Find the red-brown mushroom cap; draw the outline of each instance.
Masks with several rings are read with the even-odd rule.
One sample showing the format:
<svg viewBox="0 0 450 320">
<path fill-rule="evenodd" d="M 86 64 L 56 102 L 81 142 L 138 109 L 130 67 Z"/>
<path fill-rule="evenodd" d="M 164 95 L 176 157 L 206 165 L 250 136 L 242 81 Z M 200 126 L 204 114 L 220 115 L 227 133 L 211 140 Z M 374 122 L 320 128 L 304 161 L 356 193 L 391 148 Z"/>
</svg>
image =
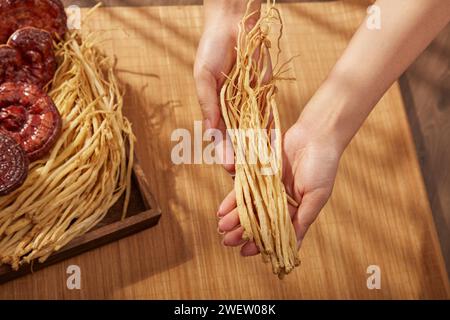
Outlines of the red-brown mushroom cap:
<svg viewBox="0 0 450 320">
<path fill-rule="evenodd" d="M 23 82 L 32 83 L 42 88 L 52 80 L 57 66 L 55 55 L 53 49 L 53 44 L 50 34 L 46 31 L 31 27 L 25 27 L 14 32 L 11 36 L 6 45 L 0 45 L 0 83 L 7 82 Z"/>
<path fill-rule="evenodd" d="M 30 161 L 34 161 L 41 158 L 46 155 L 55 143 L 61 131 L 61 118 L 59 113 L 51 98 L 47 95 L 38 87 L 34 85 L 25 83 L 9 83 L 0 84 L 0 133 L 8 135 L 14 139 L 26 152 Z"/>
<path fill-rule="evenodd" d="M 20 187 L 24 182 L 28 174 L 28 165 L 29 163 L 28 158 L 25 152 L 17 142 L 12 138 L 6 135 L 0 133 L 0 196 L 8 194 Z"/>
<path fill-rule="evenodd" d="M 55 40 L 62 38 L 67 30 L 67 17 L 62 2 L 59 0 L 0 0 L 0 43 L 5 43 L 11 35 L 18 29 L 25 27 L 34 27 L 46 30 L 51 33 L 51 34 Z"/>
</svg>

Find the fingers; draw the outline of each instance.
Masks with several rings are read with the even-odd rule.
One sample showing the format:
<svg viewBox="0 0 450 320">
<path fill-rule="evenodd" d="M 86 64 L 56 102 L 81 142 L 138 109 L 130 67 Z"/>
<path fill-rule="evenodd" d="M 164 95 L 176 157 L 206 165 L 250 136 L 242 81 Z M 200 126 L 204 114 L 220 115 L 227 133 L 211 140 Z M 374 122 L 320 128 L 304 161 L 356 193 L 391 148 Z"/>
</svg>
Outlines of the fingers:
<svg viewBox="0 0 450 320">
<path fill-rule="evenodd" d="M 235 209 L 237 205 L 236 202 L 236 195 L 234 190 L 227 195 L 220 205 L 218 211 L 217 215 L 220 217 L 223 217 L 234 209 Z"/>
<path fill-rule="evenodd" d="M 234 190 L 227 195 L 222 203 L 219 210 L 218 215 L 221 218 L 218 224 L 218 229 L 219 233 L 224 234 L 223 241 L 223 245 L 228 246 L 238 246 L 242 245 L 241 252 L 241 256 L 253 256 L 259 254 L 259 250 L 253 241 L 246 241 L 242 239 L 243 229 L 240 225 L 239 216 L 236 206 L 236 196 Z M 289 205 L 289 210 L 296 233 L 299 247 L 306 234 L 307 231 L 318 215 L 328 200 L 328 193 L 318 190 L 309 194 L 305 194 L 298 209 Z"/>
<path fill-rule="evenodd" d="M 259 250 L 256 245 L 253 241 L 249 241 L 243 245 L 241 249 L 241 255 L 246 257 L 249 256 L 253 256 L 259 254 Z"/>
<path fill-rule="evenodd" d="M 194 75 L 196 86 L 197 94 L 200 106 L 203 114 L 204 120 L 204 124 L 206 129 L 217 128 L 219 124 L 220 117 L 220 113 L 216 79 L 212 73 L 204 66 L 200 66 L 195 68 Z"/>
<path fill-rule="evenodd" d="M 297 238 L 299 245 L 305 236 L 307 231 L 311 225 L 315 220 L 322 209 L 326 203 L 328 199 L 327 194 L 318 190 L 311 193 L 305 194 L 300 205 L 296 214 L 293 219 L 293 224 L 296 232 Z"/>
<path fill-rule="evenodd" d="M 226 132 L 226 126 L 221 117 L 219 101 L 218 95 L 217 80 L 213 74 L 208 71 L 206 67 L 197 67 L 194 73 L 198 98 L 201 109 L 203 114 L 205 130 L 212 129 L 218 129 L 221 133 L 221 139 L 214 141 L 215 145 L 215 151 L 218 159 L 225 169 L 227 171 L 232 174 L 235 170 L 234 161 L 234 151 L 230 140 Z"/>
<path fill-rule="evenodd" d="M 249 241 L 247 242 L 242 239 L 243 231 L 243 227 L 239 225 L 239 215 L 236 206 L 236 195 L 234 189 L 226 196 L 219 208 L 218 213 L 219 218 L 221 218 L 218 224 L 218 230 L 220 234 L 224 234 L 222 243 L 226 246 L 239 246 L 244 244 L 241 249 L 241 256 L 251 256 L 255 255 L 259 253 L 258 249 L 253 241 Z"/>
<path fill-rule="evenodd" d="M 288 207 L 288 209 L 291 219 L 293 219 L 298 210 L 299 209 L 289 204 Z"/>
<path fill-rule="evenodd" d="M 240 222 L 238 213 L 236 208 L 219 220 L 218 226 L 219 232 L 229 232 L 236 228 L 239 224 Z"/>
<path fill-rule="evenodd" d="M 241 252 L 240 250 L 241 255 L 245 257 L 254 256 L 260 253 L 260 252 L 254 241 L 247 241 L 241 248 Z M 294 207 L 289 205 L 289 212 L 292 219 L 294 217 L 296 212 L 297 212 L 297 208 Z M 237 208 L 230 213 L 231 216 L 236 210 L 236 215 L 238 215 L 237 210 Z"/>
<path fill-rule="evenodd" d="M 236 195 L 233 189 L 225 198 L 220 206 L 217 214 L 220 219 L 218 225 L 218 231 L 220 234 L 224 234 L 223 240 L 223 244 L 227 246 L 238 246 L 244 244 L 241 249 L 241 256 L 253 256 L 259 254 L 259 251 L 255 243 L 251 241 L 246 242 L 242 239 L 243 229 L 240 225 L 239 216 L 236 206 Z M 289 205 L 289 212 L 292 218 L 293 218 L 298 209 Z"/>
<path fill-rule="evenodd" d="M 228 232 L 224 235 L 222 243 L 226 246 L 237 246 L 241 245 L 246 242 L 242 239 L 243 233 L 243 227 L 241 226 L 229 232 Z"/>
<path fill-rule="evenodd" d="M 228 233 L 225 229 L 231 226 L 231 223 L 230 226 L 224 227 L 218 227 L 221 229 L 225 232 L 225 234 L 222 241 L 223 245 L 228 246 L 238 246 L 243 245 L 241 249 L 241 255 L 246 257 L 255 255 L 259 254 L 259 250 L 256 245 L 253 241 L 246 241 L 242 239 L 243 233 L 243 226 L 236 227 L 238 224 L 235 225 L 235 229 L 231 229 Z M 230 216 L 233 216 L 235 212 L 233 211 L 224 218 L 222 220 Z M 236 214 L 237 217 L 237 211 Z"/>
<path fill-rule="evenodd" d="M 221 132 L 221 137 L 224 137 L 218 141 L 215 141 L 215 151 L 220 162 L 226 171 L 231 174 L 235 174 L 234 155 L 234 150 L 231 141 L 230 137 L 226 134 L 226 127 L 224 122 L 221 118 L 219 122 L 218 128 Z"/>
</svg>

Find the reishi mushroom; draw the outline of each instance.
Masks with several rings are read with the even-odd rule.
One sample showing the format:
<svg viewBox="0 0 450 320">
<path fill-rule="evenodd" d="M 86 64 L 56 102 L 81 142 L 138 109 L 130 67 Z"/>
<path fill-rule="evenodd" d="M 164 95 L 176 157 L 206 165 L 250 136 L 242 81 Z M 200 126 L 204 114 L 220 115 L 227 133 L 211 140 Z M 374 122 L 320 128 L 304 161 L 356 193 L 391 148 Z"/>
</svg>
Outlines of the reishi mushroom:
<svg viewBox="0 0 450 320">
<path fill-rule="evenodd" d="M 8 82 L 0 85 L 0 132 L 11 137 L 23 148 L 31 162 L 41 158 L 46 155 L 53 146 L 57 139 L 61 131 L 61 118 L 59 113 L 51 98 L 35 85 L 26 83 L 16 83 Z"/>
<path fill-rule="evenodd" d="M 0 83 L 7 82 L 23 82 L 32 83 L 42 88 L 53 79 L 54 74 L 56 70 L 57 65 L 53 48 L 52 38 L 49 32 L 32 27 L 26 27 L 13 32 L 6 45 L 0 45 Z"/>
<path fill-rule="evenodd" d="M 63 4 L 60 0 L 0 0 L 0 44 L 5 43 L 12 34 L 18 29 L 25 27 L 34 27 L 48 31 L 52 36 L 55 41 L 61 39 L 67 30 L 67 16 L 65 12 Z"/>
<path fill-rule="evenodd" d="M 20 187 L 24 182 L 28 174 L 28 167 L 29 161 L 25 152 L 19 144 L 15 140 L 8 136 L 0 133 L 0 196 L 8 194 Z"/>
<path fill-rule="evenodd" d="M 28 174 L 28 164 L 45 156 L 54 145 L 61 131 L 61 117 L 53 101 L 42 89 L 52 80 L 56 71 L 57 65 L 52 42 L 62 40 L 67 28 L 67 17 L 62 2 L 58 0 L 0 0 L 0 196 L 11 193 L 23 184 Z"/>
</svg>

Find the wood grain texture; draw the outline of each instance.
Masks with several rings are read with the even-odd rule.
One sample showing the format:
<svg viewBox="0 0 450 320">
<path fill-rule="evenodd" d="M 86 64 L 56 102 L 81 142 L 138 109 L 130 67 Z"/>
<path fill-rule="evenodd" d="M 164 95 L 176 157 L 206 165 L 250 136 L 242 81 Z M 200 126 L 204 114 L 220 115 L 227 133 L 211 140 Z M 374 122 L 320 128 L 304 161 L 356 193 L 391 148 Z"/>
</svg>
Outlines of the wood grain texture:
<svg viewBox="0 0 450 320">
<path fill-rule="evenodd" d="M 128 6 L 126 7 L 135 6 L 170 6 L 199 5 L 203 4 L 203 0 L 100 0 L 61 0 L 66 7 L 70 5 L 77 5 L 81 7 L 90 7 L 100 2 L 105 6 Z M 310 2 L 316 2 L 335 1 L 333 0 L 277 0 L 278 3 Z M 348 1 L 354 1 L 364 2 L 367 0 L 345 0 Z"/>
<path fill-rule="evenodd" d="M 0 265 L 0 284 L 25 275 L 45 268 L 58 262 L 66 260 L 77 255 L 128 236 L 154 226 L 157 224 L 161 216 L 161 212 L 153 196 L 150 191 L 148 183 L 142 168 L 136 159 L 135 160 L 131 182 L 131 190 L 126 219 L 122 219 L 125 196 L 124 194 L 110 209 L 104 218 L 88 232 L 75 238 L 65 246 L 50 256 L 45 262 L 41 263 L 36 260 L 29 264 L 22 265 L 18 270 L 14 270 L 8 265 Z"/>
<path fill-rule="evenodd" d="M 405 73 L 400 80 L 401 90 L 413 135 L 432 211 L 440 242 L 446 263 L 448 276 L 450 276 L 450 152 L 446 146 L 450 145 L 450 134 L 448 129 L 450 122 L 450 112 L 446 112 L 450 107 L 445 107 L 450 102 L 450 81 L 448 77 L 450 70 L 449 60 L 450 46 L 450 25 L 441 34 L 419 58 Z M 102 3 L 106 6 L 152 6 L 163 5 L 167 6 L 180 5 L 201 5 L 204 0 L 103 0 Z M 77 4 L 84 7 L 94 5 L 97 0 L 63 0 L 65 5 Z M 334 0 L 278 0 L 277 3 L 324 2 Z M 367 5 L 375 1 L 355 0 L 343 0 L 349 3 Z"/>
<path fill-rule="evenodd" d="M 423 174 L 442 249 L 446 262 L 448 275 L 450 276 L 450 147 L 450 26 L 449 24 L 409 69 L 402 78 L 400 82 L 404 97 L 408 115 L 412 129 Z"/>
<path fill-rule="evenodd" d="M 303 266 L 280 282 L 258 257 L 245 259 L 240 257 L 238 251 L 221 247 L 215 214 L 218 204 L 232 187 L 232 181 L 219 166 L 197 165 L 174 166 L 169 155 L 175 143 L 169 140 L 175 128 L 193 129 L 193 121 L 201 119 L 192 78 L 192 68 L 197 43 L 201 33 L 201 7 L 186 7 L 101 8 L 90 22 L 91 28 L 99 30 L 106 39 L 105 50 L 118 56 L 119 76 L 127 87 L 126 106 L 140 110 L 139 124 L 134 127 L 139 140 L 138 153 L 153 192 L 165 213 L 158 226 L 0 287 L 0 298 L 176 298 L 235 298 L 299 299 L 304 298 L 350 298 L 373 299 L 408 298 L 449 298 L 449 287 L 438 242 L 398 84 L 388 91 L 351 144 L 343 157 L 332 197 L 305 239 L 301 254 Z M 345 47 L 348 40 L 364 16 L 365 8 L 354 3 L 331 2 L 280 5 L 285 19 L 284 58 L 301 54 L 292 64 L 291 74 L 298 81 L 281 83 L 278 98 L 284 129 L 292 124 L 309 98 L 317 88 Z M 72 264 L 80 265 L 82 272 L 82 290 L 67 291 L 65 269 Z M 368 290 L 366 286 L 366 268 L 374 264 L 380 266 L 382 273 L 382 290 Z"/>
</svg>

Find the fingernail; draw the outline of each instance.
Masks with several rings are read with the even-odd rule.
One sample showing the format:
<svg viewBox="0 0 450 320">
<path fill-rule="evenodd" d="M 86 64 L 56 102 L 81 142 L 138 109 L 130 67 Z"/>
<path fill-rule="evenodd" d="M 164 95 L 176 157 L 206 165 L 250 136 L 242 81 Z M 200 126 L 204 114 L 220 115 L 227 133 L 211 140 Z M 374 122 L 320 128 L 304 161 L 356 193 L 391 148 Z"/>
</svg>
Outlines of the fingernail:
<svg viewBox="0 0 450 320">
<path fill-rule="evenodd" d="M 218 226 L 217 231 L 220 235 L 224 235 L 225 233 L 225 231 L 222 231 Z"/>
<path fill-rule="evenodd" d="M 246 258 L 249 256 L 245 254 L 241 251 L 240 254 L 241 256 Z"/>
<path fill-rule="evenodd" d="M 217 212 L 217 214 L 220 218 L 222 215 L 222 210 L 223 212 L 222 208 L 222 204 L 221 204 L 218 209 Z"/>
</svg>

